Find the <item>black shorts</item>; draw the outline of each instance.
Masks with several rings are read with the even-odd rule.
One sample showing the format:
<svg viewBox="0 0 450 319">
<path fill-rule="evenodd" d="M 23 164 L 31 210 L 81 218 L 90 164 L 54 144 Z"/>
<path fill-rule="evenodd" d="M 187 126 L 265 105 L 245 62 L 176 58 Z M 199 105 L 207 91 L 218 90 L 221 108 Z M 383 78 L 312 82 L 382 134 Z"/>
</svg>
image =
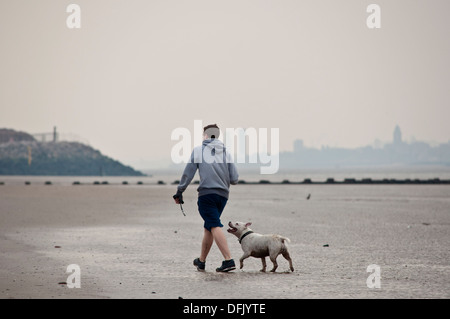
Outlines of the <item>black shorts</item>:
<svg viewBox="0 0 450 319">
<path fill-rule="evenodd" d="M 224 209 L 227 202 L 227 198 L 216 194 L 206 194 L 208 195 L 199 196 L 197 204 L 199 212 L 204 221 L 204 228 L 210 231 L 214 227 L 223 227 L 220 220 L 220 217 Z"/>
</svg>

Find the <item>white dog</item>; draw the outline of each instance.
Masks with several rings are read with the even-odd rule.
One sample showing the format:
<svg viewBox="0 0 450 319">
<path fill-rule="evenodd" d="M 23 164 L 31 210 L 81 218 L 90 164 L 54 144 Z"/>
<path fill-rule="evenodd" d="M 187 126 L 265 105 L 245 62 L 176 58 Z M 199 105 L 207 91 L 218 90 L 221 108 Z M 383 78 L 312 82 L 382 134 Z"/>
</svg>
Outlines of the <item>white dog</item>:
<svg viewBox="0 0 450 319">
<path fill-rule="evenodd" d="M 278 266 L 276 259 L 279 254 L 282 254 L 285 259 L 289 261 L 290 270 L 294 271 L 291 259 L 285 242 L 291 242 L 288 238 L 277 235 L 262 235 L 254 232 L 248 227 L 252 224 L 239 222 L 232 223 L 231 221 L 227 224 L 230 228 L 226 231 L 238 237 L 241 247 L 244 252 L 243 256 L 240 259 L 240 268 L 243 269 L 243 260 L 251 256 L 257 258 L 261 258 L 263 268 L 260 270 L 265 273 L 266 269 L 266 261 L 265 257 L 269 256 L 273 264 L 273 269 L 270 271 L 274 273 Z"/>
</svg>

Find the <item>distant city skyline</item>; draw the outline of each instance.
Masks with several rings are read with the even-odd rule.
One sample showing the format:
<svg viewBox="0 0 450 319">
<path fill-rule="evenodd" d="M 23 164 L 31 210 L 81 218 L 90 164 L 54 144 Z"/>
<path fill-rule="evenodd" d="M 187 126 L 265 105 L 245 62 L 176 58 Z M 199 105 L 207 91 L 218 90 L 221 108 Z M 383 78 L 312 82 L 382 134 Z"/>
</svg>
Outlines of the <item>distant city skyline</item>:
<svg viewBox="0 0 450 319">
<path fill-rule="evenodd" d="M 426 143 L 432 146 L 437 146 L 443 144 L 450 143 L 450 138 L 446 141 L 439 142 L 437 141 L 430 141 L 422 140 L 413 135 L 406 139 L 404 137 L 400 126 L 396 125 L 393 130 L 393 132 L 390 140 L 386 140 L 382 141 L 376 137 L 373 142 L 365 145 L 362 145 L 347 149 L 351 149 L 370 146 L 376 148 L 380 148 L 387 144 L 399 144 L 404 143 L 409 144 L 417 142 Z M 296 144 L 304 146 L 302 138 L 297 138 L 299 139 L 294 140 L 294 152 L 296 148 Z M 334 147 L 330 145 L 322 145 L 319 147 L 309 146 L 311 148 Z M 346 148 L 348 147 L 343 147 L 335 146 L 338 148 Z"/>
<path fill-rule="evenodd" d="M 382 145 L 375 146 L 369 145 L 351 149 L 325 146 L 320 149 L 308 148 L 304 146 L 302 140 L 296 140 L 294 143 L 294 148 L 293 152 L 280 152 L 280 169 L 333 168 L 372 167 L 386 167 L 394 165 L 443 165 L 447 166 L 450 165 L 450 140 L 446 143 L 441 143 L 438 145 L 431 145 L 425 142 L 416 140 L 410 143 L 404 141 L 400 127 L 397 124 L 394 129 L 391 141 Z"/>
</svg>

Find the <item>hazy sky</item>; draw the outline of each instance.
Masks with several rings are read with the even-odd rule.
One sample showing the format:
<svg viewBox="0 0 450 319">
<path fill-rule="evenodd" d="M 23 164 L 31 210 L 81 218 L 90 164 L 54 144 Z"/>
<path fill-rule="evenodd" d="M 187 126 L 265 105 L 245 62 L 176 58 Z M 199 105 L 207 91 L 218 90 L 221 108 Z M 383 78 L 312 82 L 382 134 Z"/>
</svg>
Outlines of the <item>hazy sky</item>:
<svg viewBox="0 0 450 319">
<path fill-rule="evenodd" d="M 450 139 L 450 18 L 450 0 L 424 0 L 367 1 L 361 0 L 132 0 L 0 0 L 0 126 L 35 133 L 50 131 L 57 125 L 59 132 L 78 134 L 106 155 L 141 168 L 150 162 L 168 158 L 175 142 L 170 139 L 172 130 L 180 126 L 193 130 L 194 120 L 203 120 L 203 124 L 216 123 L 223 128 L 280 128 L 280 150 L 291 150 L 294 139 L 303 139 L 306 146 L 318 147 L 322 145 L 352 147 L 372 144 L 375 139 L 390 141 L 396 124 L 400 125 L 405 139 L 446 142 Z M 368 29 L 366 6 L 375 2 L 381 6 L 381 29 Z M 66 8 L 73 2 L 81 7 L 81 29 L 68 29 Z"/>
</svg>

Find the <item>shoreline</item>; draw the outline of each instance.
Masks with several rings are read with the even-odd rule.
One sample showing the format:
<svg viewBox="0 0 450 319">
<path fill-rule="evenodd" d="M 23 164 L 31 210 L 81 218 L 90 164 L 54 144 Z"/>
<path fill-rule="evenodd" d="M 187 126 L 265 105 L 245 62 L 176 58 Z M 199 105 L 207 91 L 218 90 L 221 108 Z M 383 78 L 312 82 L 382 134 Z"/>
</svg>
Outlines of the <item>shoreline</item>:
<svg viewBox="0 0 450 319">
<path fill-rule="evenodd" d="M 431 178 L 425 179 L 408 179 L 384 178 L 380 179 L 364 178 L 360 179 L 352 178 L 345 178 L 342 180 L 337 180 L 333 178 L 328 178 L 324 181 L 316 181 L 306 177 L 303 181 L 293 181 L 286 179 L 276 181 L 265 179 L 261 179 L 258 181 L 248 181 L 244 179 L 240 179 L 238 184 L 253 185 L 305 185 L 309 184 L 318 185 L 346 185 L 350 184 L 371 185 L 428 185 L 432 184 L 441 185 L 450 185 L 450 179 Z M 163 185 L 175 185 L 179 184 L 179 180 L 175 180 L 172 182 L 167 182 L 161 179 L 154 181 L 143 181 L 134 179 L 130 181 L 125 177 L 121 178 L 114 177 L 115 181 L 109 182 L 108 177 L 98 178 L 89 177 L 86 179 L 94 180 L 86 182 L 71 176 L 71 178 L 75 180 L 72 182 L 65 182 L 66 184 L 77 185 Z M 21 176 L 14 176 L 14 180 L 13 182 L 10 175 L 5 179 L 0 179 L 0 186 L 11 185 L 16 185 L 21 183 L 27 185 L 54 185 L 51 176 L 40 176 L 34 177 L 34 182 L 30 181 L 30 176 L 24 176 L 24 180 L 18 181 Z M 198 180 L 193 180 L 192 185 L 198 184 Z M 70 177 L 63 176 L 59 176 L 59 178 L 68 179 Z M 87 177 L 81 177 L 85 179 Z"/>
</svg>

